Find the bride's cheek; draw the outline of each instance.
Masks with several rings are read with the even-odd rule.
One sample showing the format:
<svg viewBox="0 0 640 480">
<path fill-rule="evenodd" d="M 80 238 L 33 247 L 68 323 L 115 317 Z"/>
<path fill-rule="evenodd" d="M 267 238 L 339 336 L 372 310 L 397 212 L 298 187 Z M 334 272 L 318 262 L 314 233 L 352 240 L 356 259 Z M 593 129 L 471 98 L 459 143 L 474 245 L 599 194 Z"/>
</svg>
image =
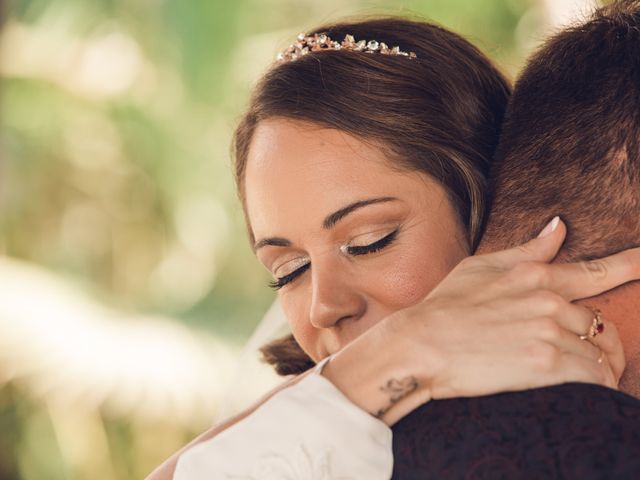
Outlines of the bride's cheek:
<svg viewBox="0 0 640 480">
<path fill-rule="evenodd" d="M 296 340 L 302 349 L 315 361 L 317 361 L 319 346 L 318 344 L 319 340 L 319 335 L 315 328 L 308 323 L 306 324 L 297 324 L 292 327 L 292 332 Z"/>
<path fill-rule="evenodd" d="M 291 331 L 299 345 L 309 354 L 315 350 L 318 335 L 316 330 L 309 320 L 309 315 L 305 302 L 300 302 L 301 299 L 283 295 L 280 298 L 281 307 L 287 318 Z"/>
<path fill-rule="evenodd" d="M 307 344 L 313 340 L 314 334 L 314 328 L 309 322 L 304 319 L 300 319 L 291 325 L 292 332 L 300 344 L 301 343 Z"/>
<path fill-rule="evenodd" d="M 377 288 L 382 302 L 392 309 L 397 310 L 410 306 L 422 300 L 449 272 L 441 266 L 419 257 L 396 259 L 393 265 L 380 275 L 378 275 Z"/>
</svg>

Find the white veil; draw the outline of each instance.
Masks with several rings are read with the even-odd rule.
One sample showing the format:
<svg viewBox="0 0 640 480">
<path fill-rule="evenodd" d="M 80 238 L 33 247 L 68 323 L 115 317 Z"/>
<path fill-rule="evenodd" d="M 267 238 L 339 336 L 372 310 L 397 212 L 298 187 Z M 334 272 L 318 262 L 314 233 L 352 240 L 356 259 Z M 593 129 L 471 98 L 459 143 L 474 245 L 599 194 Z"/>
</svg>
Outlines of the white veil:
<svg viewBox="0 0 640 480">
<path fill-rule="evenodd" d="M 266 313 L 243 348 L 238 361 L 236 371 L 227 389 L 228 393 L 219 406 L 220 418 L 226 418 L 242 410 L 250 405 L 264 393 L 283 381 L 284 377 L 277 375 L 273 367 L 260 361 L 259 348 L 270 341 L 287 335 L 290 331 L 288 323 L 279 303 L 276 299 Z"/>
</svg>

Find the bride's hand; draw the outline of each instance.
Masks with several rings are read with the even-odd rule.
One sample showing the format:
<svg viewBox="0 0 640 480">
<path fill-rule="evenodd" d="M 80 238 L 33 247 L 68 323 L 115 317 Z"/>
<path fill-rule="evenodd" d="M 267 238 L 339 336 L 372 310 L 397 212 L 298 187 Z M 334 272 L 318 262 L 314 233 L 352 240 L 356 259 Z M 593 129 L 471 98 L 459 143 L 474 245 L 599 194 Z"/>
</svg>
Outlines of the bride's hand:
<svg viewBox="0 0 640 480">
<path fill-rule="evenodd" d="M 386 327 L 391 334 L 408 339 L 408 357 L 425 365 L 428 370 L 422 380 L 428 382 L 429 398 L 444 398 L 481 395 L 505 391 L 519 390 L 574 381 L 599 384 L 616 388 L 625 365 L 623 349 L 615 326 L 604 318 L 604 330 L 595 337 L 581 340 L 579 336 L 587 334 L 593 322 L 594 312 L 589 308 L 571 302 L 597 295 L 632 280 L 640 278 L 640 249 L 632 249 L 595 261 L 563 264 L 550 264 L 559 251 L 566 234 L 564 223 L 555 221 L 555 231 L 549 226 L 539 237 L 517 248 L 467 258 L 460 263 L 422 302 L 389 317 Z"/>
</svg>

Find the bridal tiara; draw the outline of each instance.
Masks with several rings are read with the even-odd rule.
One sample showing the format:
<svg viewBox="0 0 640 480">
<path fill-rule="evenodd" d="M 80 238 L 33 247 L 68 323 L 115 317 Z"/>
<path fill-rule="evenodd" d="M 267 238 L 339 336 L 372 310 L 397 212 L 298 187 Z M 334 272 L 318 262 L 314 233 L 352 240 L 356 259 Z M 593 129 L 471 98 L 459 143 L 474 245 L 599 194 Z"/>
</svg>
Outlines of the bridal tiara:
<svg viewBox="0 0 640 480">
<path fill-rule="evenodd" d="M 275 59 L 280 62 L 292 61 L 297 59 L 312 52 L 328 50 L 346 50 L 359 51 L 372 54 L 377 53 L 387 55 L 394 55 L 405 56 L 411 59 L 417 58 L 415 52 L 404 52 L 397 46 L 390 48 L 385 43 L 374 40 L 366 41 L 364 40 L 356 41 L 352 35 L 347 34 L 341 42 L 332 40 L 329 36 L 324 33 L 318 33 L 311 35 L 300 33 L 297 37 L 296 43 L 292 44 L 285 50 L 279 53 Z"/>
</svg>

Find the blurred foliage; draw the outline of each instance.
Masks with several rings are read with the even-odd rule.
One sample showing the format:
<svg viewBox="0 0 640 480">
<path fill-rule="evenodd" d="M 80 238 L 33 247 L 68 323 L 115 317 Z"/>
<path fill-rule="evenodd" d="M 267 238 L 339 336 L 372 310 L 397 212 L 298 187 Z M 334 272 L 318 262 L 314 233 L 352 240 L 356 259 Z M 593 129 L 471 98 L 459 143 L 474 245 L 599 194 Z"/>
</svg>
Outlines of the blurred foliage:
<svg viewBox="0 0 640 480">
<path fill-rule="evenodd" d="M 385 2 L 384 9 L 367 2 L 351 2 L 347 9 L 339 2 L 263 1 L 139 2 L 101 1 L 91 2 L 38 0 L 11 3 L 3 37 L 2 159 L 1 246 L 6 254 L 43 264 L 85 283 L 93 292 L 125 309 L 167 312 L 231 335 L 245 336 L 273 296 L 263 286 L 266 276 L 251 258 L 229 168 L 229 141 L 235 119 L 241 114 L 251 84 L 292 33 L 341 14 L 420 13 L 466 34 L 499 60 L 510 64 L 517 55 L 512 34 L 527 3 L 512 1 L 471 2 L 460 0 Z"/>
<path fill-rule="evenodd" d="M 289 44 L 298 32 L 346 15 L 393 14 L 420 14 L 467 36 L 513 74 L 523 61 L 521 19 L 532 10 L 532 0 L 429 0 L 395 1 L 223 0 L 92 0 L 16 0 L 5 5 L 0 34 L 0 63 L 2 79 L 0 158 L 0 253 L 42 265 L 73 281 L 102 302 L 130 312 L 158 312 L 242 343 L 274 297 L 265 286 L 268 277 L 251 255 L 229 165 L 229 143 L 235 123 L 246 104 L 250 87 L 280 49 Z M 85 415 L 83 424 L 70 427 L 64 412 L 52 412 L 47 404 L 31 399 L 27 393 L 10 385 L 0 390 L 0 479 L 139 478 L 193 434 L 171 425 L 137 424 L 133 419 Z M 107 457 L 92 456 L 64 440 L 84 433 L 100 440 Z"/>
</svg>

